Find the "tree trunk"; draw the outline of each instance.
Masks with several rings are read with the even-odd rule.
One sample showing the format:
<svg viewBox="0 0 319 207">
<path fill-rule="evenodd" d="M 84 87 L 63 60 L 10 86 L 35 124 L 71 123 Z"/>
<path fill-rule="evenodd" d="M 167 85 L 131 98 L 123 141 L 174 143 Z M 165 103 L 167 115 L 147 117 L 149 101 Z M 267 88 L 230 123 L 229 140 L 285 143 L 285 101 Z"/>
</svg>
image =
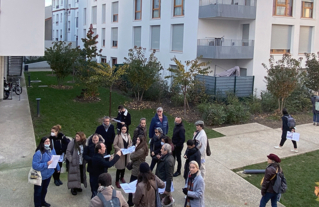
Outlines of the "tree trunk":
<svg viewBox="0 0 319 207">
<path fill-rule="evenodd" d="M 110 86 L 109 97 L 109 117 L 111 117 L 111 113 L 112 103 L 112 85 Z"/>
<path fill-rule="evenodd" d="M 143 90 L 141 96 L 140 100 L 142 101 L 144 92 Z"/>
<path fill-rule="evenodd" d="M 186 103 L 187 101 L 186 96 L 186 92 L 184 92 L 184 116 L 186 116 Z"/>
<path fill-rule="evenodd" d="M 278 109 L 280 112 L 281 108 L 280 97 L 279 99 L 278 97 Z"/>
<path fill-rule="evenodd" d="M 138 93 L 137 101 L 141 100 L 140 99 L 139 90 Z"/>
</svg>

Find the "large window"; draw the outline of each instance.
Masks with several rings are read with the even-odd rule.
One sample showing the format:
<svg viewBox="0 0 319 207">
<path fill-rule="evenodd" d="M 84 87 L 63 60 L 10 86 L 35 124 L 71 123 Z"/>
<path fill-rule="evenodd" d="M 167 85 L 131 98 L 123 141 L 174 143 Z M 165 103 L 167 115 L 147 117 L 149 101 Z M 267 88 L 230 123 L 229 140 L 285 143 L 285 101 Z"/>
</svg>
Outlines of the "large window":
<svg viewBox="0 0 319 207">
<path fill-rule="evenodd" d="M 141 20 L 142 16 L 142 0 L 135 0 L 135 20 Z"/>
<path fill-rule="evenodd" d="M 102 23 L 105 23 L 106 21 L 106 4 L 103 4 L 102 7 Z"/>
<path fill-rule="evenodd" d="M 86 8 L 84 8 L 83 15 L 83 22 L 85 26 L 86 24 Z"/>
<path fill-rule="evenodd" d="M 105 47 L 105 28 L 102 28 L 102 39 L 101 37 L 102 41 L 102 46 Z"/>
<path fill-rule="evenodd" d="M 313 0 L 306 0 L 302 1 L 302 17 L 305 18 L 313 18 Z"/>
<path fill-rule="evenodd" d="M 78 28 L 78 17 L 75 17 L 76 28 Z"/>
<path fill-rule="evenodd" d="M 67 25 L 68 29 L 68 32 L 70 32 L 70 21 L 68 21 L 68 27 Z"/>
<path fill-rule="evenodd" d="M 134 45 L 132 46 L 141 47 L 141 28 L 140 26 L 138 27 L 133 27 L 134 41 Z"/>
<path fill-rule="evenodd" d="M 118 47 L 118 28 L 112 28 L 111 31 L 112 32 L 111 34 L 112 38 L 111 36 L 112 42 L 112 47 Z"/>
<path fill-rule="evenodd" d="M 172 50 L 175 51 L 183 51 L 183 37 L 184 25 L 182 24 L 175 24 L 177 25 L 172 25 Z"/>
<path fill-rule="evenodd" d="M 272 0 L 274 1 L 273 10 L 273 15 L 280 16 L 292 16 L 293 0 Z"/>
<path fill-rule="evenodd" d="M 161 7 L 160 2 L 161 4 L 161 0 L 153 0 L 152 13 L 152 18 L 160 18 L 160 13 Z"/>
<path fill-rule="evenodd" d="M 312 27 L 306 26 L 301 26 L 300 28 L 299 45 L 299 53 L 311 53 L 312 31 Z"/>
<path fill-rule="evenodd" d="M 281 54 L 290 53 L 291 45 L 291 38 L 292 26 L 286 25 L 272 25 L 271 44 L 271 54 Z"/>
<path fill-rule="evenodd" d="M 151 26 L 151 49 L 155 49 L 159 50 L 160 48 L 160 26 L 158 25 L 159 26 L 155 25 L 157 26 Z"/>
<path fill-rule="evenodd" d="M 185 0 L 174 0 L 174 16 L 183 16 L 184 14 L 184 10 Z"/>
<path fill-rule="evenodd" d="M 112 5 L 112 22 L 118 22 L 118 2 L 113 2 Z"/>
<path fill-rule="evenodd" d="M 93 6 L 92 9 L 92 24 L 97 24 L 97 6 Z"/>
</svg>

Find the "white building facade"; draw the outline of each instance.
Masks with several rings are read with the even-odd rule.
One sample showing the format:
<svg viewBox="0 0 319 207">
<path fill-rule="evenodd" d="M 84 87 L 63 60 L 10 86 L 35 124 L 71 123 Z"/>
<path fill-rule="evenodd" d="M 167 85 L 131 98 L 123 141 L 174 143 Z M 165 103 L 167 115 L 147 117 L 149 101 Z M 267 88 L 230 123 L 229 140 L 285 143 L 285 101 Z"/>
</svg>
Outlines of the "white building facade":
<svg viewBox="0 0 319 207">
<path fill-rule="evenodd" d="M 78 9 L 79 5 L 79 0 L 52 0 L 52 40 L 55 41 L 59 41 L 78 42 L 78 35 L 79 15 Z"/>
<path fill-rule="evenodd" d="M 319 38 L 318 34 L 319 24 L 319 6 L 318 1 L 310 0 L 275 0 L 271 1 L 255 0 L 155 0 L 149 1 L 137 0 L 84 0 L 79 3 L 79 39 L 84 38 L 91 23 L 95 32 L 99 35 L 98 48 L 102 50 L 102 56 L 99 61 L 122 64 L 130 48 L 136 46 L 146 48 L 147 56 L 153 49 L 157 50 L 156 56 L 165 68 L 174 67 L 173 56 L 182 61 L 191 60 L 202 55 L 201 61 L 209 62 L 212 71 L 210 76 L 238 65 L 241 69 L 241 76 L 255 76 L 254 88 L 258 88 L 258 93 L 267 88 L 264 79 L 266 72 L 261 63 L 268 63 L 270 55 L 274 55 L 276 59 L 280 59 L 283 53 L 289 52 L 294 58 L 303 57 L 305 52 L 309 53 L 319 51 Z M 162 76 L 169 75 L 166 69 Z"/>
</svg>

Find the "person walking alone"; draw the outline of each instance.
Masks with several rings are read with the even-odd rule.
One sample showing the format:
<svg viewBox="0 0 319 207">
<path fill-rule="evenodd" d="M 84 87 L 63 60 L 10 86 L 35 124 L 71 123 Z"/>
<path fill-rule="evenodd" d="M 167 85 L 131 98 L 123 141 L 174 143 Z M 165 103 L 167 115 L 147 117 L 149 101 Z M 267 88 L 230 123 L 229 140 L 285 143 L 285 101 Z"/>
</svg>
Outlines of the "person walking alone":
<svg viewBox="0 0 319 207">
<path fill-rule="evenodd" d="M 177 169 L 173 176 L 176 177 L 180 175 L 181 173 L 181 165 L 182 167 L 181 155 L 183 148 L 185 140 L 185 129 L 181 118 L 180 117 L 176 117 L 175 120 L 175 126 L 173 132 L 172 141 L 174 145 L 173 155 L 174 159 L 176 159 L 178 164 Z"/>
</svg>

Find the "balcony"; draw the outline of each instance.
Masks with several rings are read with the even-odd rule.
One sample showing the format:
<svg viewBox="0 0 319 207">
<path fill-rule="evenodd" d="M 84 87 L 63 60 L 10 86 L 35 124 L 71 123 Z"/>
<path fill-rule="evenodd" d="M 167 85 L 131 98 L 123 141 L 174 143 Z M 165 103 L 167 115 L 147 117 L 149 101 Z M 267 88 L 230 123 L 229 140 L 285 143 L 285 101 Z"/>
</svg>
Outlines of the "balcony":
<svg viewBox="0 0 319 207">
<path fill-rule="evenodd" d="M 210 18 L 219 19 L 240 20 L 252 19 L 256 19 L 256 0 L 200 0 L 199 13 L 199 18 L 207 18 L 212 19 Z"/>
<path fill-rule="evenodd" d="M 210 39 L 198 39 L 197 48 L 197 55 L 198 57 L 202 56 L 202 58 L 215 59 L 253 59 L 254 51 L 254 40 L 241 40 L 231 39 L 217 38 L 214 38 Z"/>
</svg>

